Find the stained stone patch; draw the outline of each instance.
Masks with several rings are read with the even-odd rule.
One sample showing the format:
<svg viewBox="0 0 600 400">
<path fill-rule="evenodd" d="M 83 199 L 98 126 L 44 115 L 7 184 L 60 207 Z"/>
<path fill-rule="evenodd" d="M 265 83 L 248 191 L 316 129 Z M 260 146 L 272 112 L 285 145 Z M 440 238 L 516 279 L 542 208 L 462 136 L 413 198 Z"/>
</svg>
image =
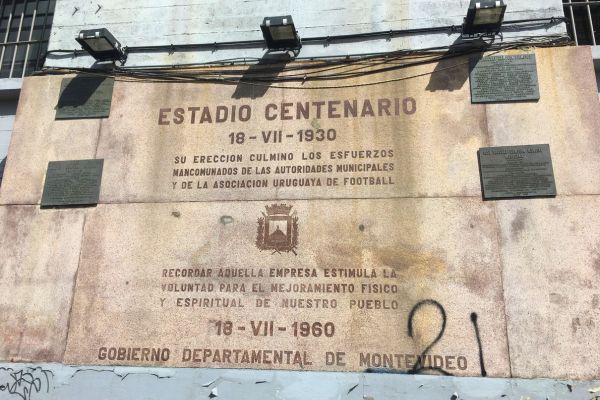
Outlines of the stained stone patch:
<svg viewBox="0 0 600 400">
<path fill-rule="evenodd" d="M 592 379 L 600 375 L 600 367 L 597 362 L 599 352 L 596 344 L 600 339 L 597 320 L 600 313 L 600 291 L 597 284 L 600 273 L 600 197 L 560 197 L 554 200 L 514 201 L 497 203 L 499 221 L 501 230 L 503 270 L 512 370 L 513 376 L 527 378 L 545 376 L 583 380 Z"/>
<path fill-rule="evenodd" d="M 3 178 L 0 193 L 0 204 L 39 204 L 42 194 L 46 170 L 49 161 L 56 161 L 95 158 L 96 147 L 99 136 L 100 121 L 96 119 L 74 120 L 54 120 L 55 110 L 60 91 L 61 76 L 51 77 L 29 77 L 25 79 L 21 93 Z"/>
<path fill-rule="evenodd" d="M 285 248 L 265 249 L 259 242 L 261 220 L 283 212 L 269 202 L 185 203 L 99 206 L 87 219 L 65 362 L 107 364 L 321 370 L 360 370 L 390 368 L 402 371 L 443 369 L 453 375 L 478 375 L 503 376 L 509 373 L 494 209 L 476 199 L 406 199 L 358 201 L 286 201 L 298 229 L 291 229 L 297 240 L 293 251 Z M 271 232 L 287 232 L 285 219 L 271 219 Z M 232 219 L 230 224 L 222 224 L 223 215 Z M 477 342 L 476 328 L 480 334 L 481 344 Z M 423 352 L 422 365 L 416 362 Z M 401 220 L 403 229 L 395 229 Z"/>
<path fill-rule="evenodd" d="M 84 218 L 83 212 L 72 210 L 67 211 L 41 210 L 34 206 L 0 206 L 0 254 L 2 254 L 2 266 L 0 276 L 0 315 L 2 319 L 0 358 L 7 360 L 30 360 L 50 362 L 58 362 L 62 361 L 67 335 L 69 317 L 79 256 Z"/>
</svg>

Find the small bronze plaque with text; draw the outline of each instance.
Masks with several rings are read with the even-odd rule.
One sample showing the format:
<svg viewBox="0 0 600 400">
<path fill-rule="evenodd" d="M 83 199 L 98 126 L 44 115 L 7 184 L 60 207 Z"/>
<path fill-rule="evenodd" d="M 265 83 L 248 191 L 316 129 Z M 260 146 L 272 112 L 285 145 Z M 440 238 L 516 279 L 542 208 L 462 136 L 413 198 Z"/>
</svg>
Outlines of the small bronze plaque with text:
<svg viewBox="0 0 600 400">
<path fill-rule="evenodd" d="M 62 79 L 60 95 L 56 109 L 56 119 L 104 118 L 109 116 L 111 107 L 114 79 L 106 77 L 77 77 Z"/>
<path fill-rule="evenodd" d="M 490 56 L 471 60 L 470 76 L 471 98 L 472 103 L 483 103 L 532 100 L 539 100 L 540 96 L 535 54 L 524 54 L 520 55 L 512 55 Z"/>
<path fill-rule="evenodd" d="M 480 172 L 484 199 L 531 197 L 541 197 L 556 196 L 556 189 L 550 152 L 549 144 L 496 147 L 481 148 L 478 153 L 479 157 Z"/>
<path fill-rule="evenodd" d="M 60 161 L 49 162 L 45 181 L 41 203 L 41 207 L 58 206 L 93 205 L 98 203 L 103 165 L 103 159 Z"/>
</svg>

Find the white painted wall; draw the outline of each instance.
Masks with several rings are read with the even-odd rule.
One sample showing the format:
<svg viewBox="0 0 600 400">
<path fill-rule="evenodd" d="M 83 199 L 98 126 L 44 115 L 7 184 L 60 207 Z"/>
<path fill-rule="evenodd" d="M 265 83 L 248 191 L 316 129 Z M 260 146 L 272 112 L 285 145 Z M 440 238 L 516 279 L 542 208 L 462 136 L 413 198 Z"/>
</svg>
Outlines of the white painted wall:
<svg viewBox="0 0 600 400">
<path fill-rule="evenodd" d="M 292 15 L 301 37 L 309 37 L 462 24 L 470 0 L 244 0 L 155 0 L 150 2 L 138 0 L 62 0 L 57 3 L 49 46 L 51 50 L 80 48 L 74 39 L 80 30 L 106 26 L 125 46 L 186 44 L 244 40 L 262 40 L 259 26 L 264 16 Z M 390 40 L 382 39 L 328 45 L 318 44 L 304 45 L 299 57 L 325 56 L 424 48 L 451 44 L 458 38 L 458 34 L 437 33 L 409 36 Z M 266 50 L 262 48 L 214 50 L 169 53 L 131 54 L 126 66 L 155 65 L 208 62 L 239 57 L 260 58 Z M 560 17 L 564 15 L 561 0 L 506 0 L 508 6 L 505 20 L 533 18 Z M 565 33 L 565 25 L 561 23 L 553 26 L 537 26 L 518 31 L 503 31 L 505 39 L 523 36 Z M 46 62 L 47 66 L 90 67 L 94 61 L 90 56 L 76 57 L 66 54 L 62 56 L 52 55 Z"/>
<path fill-rule="evenodd" d="M 596 46 L 592 46 L 592 56 L 594 60 L 594 64 L 596 73 L 596 77 L 598 92 L 599 98 L 600 100 L 600 45 Z"/>
<path fill-rule="evenodd" d="M 1 184 L 5 163 L 5 159 L 8 153 L 8 149 L 15 117 L 17 105 L 17 99 L 10 99 L 8 100 L 0 100 L 0 182 Z"/>
<path fill-rule="evenodd" d="M 7 157 L 15 117 L 20 90 L 22 83 L 22 79 L 0 79 L 0 184 L 1 184 L 5 163 L 6 155 Z"/>
<path fill-rule="evenodd" d="M 589 399 L 599 392 L 600 380 L 587 382 L 545 379 L 499 379 L 396 374 L 392 373 L 351 373 L 233 369 L 146 368 L 134 367 L 80 366 L 66 366 L 58 364 L 7 364 L 0 364 L 0 380 L 8 389 L 1 399 L 62 400 L 165 400 L 213 399 L 218 400 L 242 399 L 247 400 L 371 400 L 389 399 L 430 400 L 549 399 L 572 400 Z M 34 380 L 35 384 L 29 384 L 26 378 Z M 20 384 L 14 384 L 22 376 Z"/>
</svg>

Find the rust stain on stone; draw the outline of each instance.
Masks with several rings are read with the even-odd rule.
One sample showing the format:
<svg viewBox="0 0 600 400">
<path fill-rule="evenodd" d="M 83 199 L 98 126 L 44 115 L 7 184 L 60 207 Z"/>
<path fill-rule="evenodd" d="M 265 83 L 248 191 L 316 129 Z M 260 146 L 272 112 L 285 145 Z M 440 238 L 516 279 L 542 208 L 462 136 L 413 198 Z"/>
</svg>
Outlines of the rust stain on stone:
<svg viewBox="0 0 600 400">
<path fill-rule="evenodd" d="M 317 255 L 318 259 L 317 265 L 332 265 L 343 264 L 355 266 L 363 266 L 365 258 L 371 258 L 373 265 L 394 268 L 397 272 L 412 271 L 417 271 L 423 274 L 429 274 L 442 272 L 447 269 L 447 265 L 444 259 L 430 252 L 410 248 L 407 246 L 400 245 L 396 247 L 389 246 L 383 247 L 373 247 L 369 245 L 346 244 L 334 243 L 329 247 L 327 252 L 322 252 Z M 358 234 L 365 234 L 360 229 L 356 230 Z"/>
<path fill-rule="evenodd" d="M 333 243 L 328 247 L 327 251 L 317 253 L 317 260 L 316 267 L 323 267 L 329 265 L 347 265 L 358 266 L 362 265 L 362 247 L 355 244 Z"/>
<path fill-rule="evenodd" d="M 550 293 L 549 298 L 551 303 L 559 305 L 566 305 L 568 302 L 568 298 L 558 293 Z"/>
<path fill-rule="evenodd" d="M 559 215 L 563 215 L 564 213 L 564 211 L 558 206 L 553 204 L 549 206 L 549 209 L 552 214 Z"/>
<path fill-rule="evenodd" d="M 447 269 L 446 262 L 438 256 L 427 251 L 422 251 L 408 248 L 401 246 L 393 247 L 378 248 L 376 254 L 377 263 L 382 265 L 391 267 L 397 270 L 409 270 L 427 274 L 443 272 Z"/>
<path fill-rule="evenodd" d="M 600 304 L 600 296 L 596 294 L 592 296 L 592 308 L 595 309 L 599 308 Z"/>
<path fill-rule="evenodd" d="M 529 211 L 524 209 L 520 209 L 517 213 L 515 217 L 511 223 L 511 236 L 514 241 L 518 240 L 521 234 L 521 232 L 525 230 L 526 221 L 529 216 Z"/>
<path fill-rule="evenodd" d="M 485 275 L 480 272 L 482 271 L 466 271 L 463 280 L 464 285 L 472 292 L 483 295 L 488 292 L 490 282 Z"/>
<path fill-rule="evenodd" d="M 581 325 L 580 319 L 578 318 L 573 318 L 571 324 L 571 328 L 573 336 L 574 335 L 576 334 Z"/>
<path fill-rule="evenodd" d="M 600 251 L 596 250 L 595 249 L 592 253 L 592 267 L 594 270 L 596 274 L 600 275 Z"/>
</svg>

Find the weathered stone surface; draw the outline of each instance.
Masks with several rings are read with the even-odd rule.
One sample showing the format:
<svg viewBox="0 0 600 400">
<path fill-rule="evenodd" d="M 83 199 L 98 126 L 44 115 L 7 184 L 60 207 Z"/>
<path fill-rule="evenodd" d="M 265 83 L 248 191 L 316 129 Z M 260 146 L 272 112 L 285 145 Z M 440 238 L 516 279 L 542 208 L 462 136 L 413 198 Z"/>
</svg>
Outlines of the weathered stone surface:
<svg viewBox="0 0 600 400">
<path fill-rule="evenodd" d="M 598 103 L 591 87 L 592 69 L 584 48 L 536 50 L 542 95 L 538 103 L 471 105 L 466 58 L 336 83 L 347 88 L 304 91 L 278 88 L 240 87 L 213 84 L 116 82 L 110 118 L 102 120 L 54 121 L 53 100 L 57 98 L 61 77 L 37 77 L 26 80 L 0 199 L 0 204 L 38 204 L 48 160 L 105 159 L 99 206 L 95 208 L 54 211 L 25 206 L 4 206 L 0 218 L 3 256 L 1 314 L 6 321 L 2 358 L 60 361 L 68 332 L 64 362 L 119 365 L 334 370 L 397 369 L 405 372 L 415 366 L 416 356 L 426 351 L 425 366 L 434 365 L 456 375 L 513 375 L 587 379 L 598 377 L 596 342 L 598 230 Z M 558 194 L 556 199 L 501 202 L 482 202 L 476 154 L 480 147 L 550 143 Z M 322 101 L 340 101 L 317 118 L 315 108 L 307 119 L 268 120 L 266 110 Z M 199 121 L 206 105 L 216 120 L 217 105 L 239 110 L 245 104 L 253 111 L 247 121 L 191 123 L 193 107 Z M 367 98 L 376 111 L 352 118 L 336 117 L 336 106 L 355 99 L 363 110 Z M 174 176 L 174 170 L 203 167 L 238 168 L 236 174 Z M 268 179 L 267 188 L 212 188 L 214 182 L 247 179 Z M 335 139 L 300 143 L 298 132 L 336 129 Z M 274 179 L 321 178 L 321 186 L 273 186 Z M 331 165 L 333 172 L 274 172 L 276 167 Z M 194 163 L 194 156 L 242 155 L 242 162 Z M 399 98 L 400 115 L 380 115 L 376 107 Z M 388 178 L 391 184 L 345 184 L 344 178 Z M 265 207 L 285 203 L 293 206 L 294 215 L 271 215 Z M 335 172 L 340 164 L 375 166 L 379 171 Z M 294 160 L 250 160 L 250 155 L 291 153 Z M 69 331 L 66 326 L 73 280 L 82 248 Z M 331 154 L 348 151 L 373 151 L 368 155 L 333 161 Z M 170 350 L 162 360 L 144 359 L 144 348 Z M 282 143 L 263 143 L 262 131 L 282 131 Z M 275 360 L 275 351 L 299 351 L 300 361 Z M 375 278 L 339 276 L 346 272 L 364 269 Z M 328 338 L 317 325 L 330 322 L 336 327 Z M 221 307 L 216 299 L 234 300 L 245 307 Z M 250 276 L 218 277 L 218 271 L 241 272 Z M 376 284 L 389 284 L 390 293 L 373 292 Z M 244 361 L 244 351 L 255 350 L 257 361 Z M 177 276 L 188 269 L 212 276 Z M 369 87 L 359 86 L 377 79 L 391 82 Z M 283 306 L 289 300 L 304 301 L 303 307 Z M 335 293 L 323 292 L 324 284 L 337 284 Z M 327 352 L 346 353 L 331 363 Z M 342 292 L 350 284 L 355 284 L 353 293 Z M 256 305 L 269 299 L 272 307 Z M 327 185 L 336 176 L 339 185 Z M 205 180 L 212 185 L 197 189 Z"/>
<path fill-rule="evenodd" d="M 536 49 L 541 98 L 538 102 L 491 104 L 485 107 L 491 146 L 504 146 L 548 143 L 550 147 L 558 194 L 596 194 L 600 193 L 600 110 L 597 91 L 593 84 L 594 76 L 594 69 L 589 47 L 568 47 L 557 49 Z"/>
<path fill-rule="evenodd" d="M 44 210 L 31 206 L 1 206 L 0 211 L 0 252 L 2 256 L 0 272 L 0 316 L 3 322 L 0 337 L 0 359 L 7 360 L 61 361 L 66 343 L 68 321 L 73 293 L 75 276 L 78 264 L 84 218 L 84 212 L 73 210 L 66 211 Z"/>
<path fill-rule="evenodd" d="M 528 201 L 518 200 L 497 203 L 498 216 L 501 229 L 502 257 L 510 353 L 513 377 L 565 377 L 582 380 L 592 379 L 600 376 L 599 351 L 600 334 L 598 317 L 600 313 L 600 291 L 597 284 L 600 274 L 600 196 L 578 196 Z"/>
<path fill-rule="evenodd" d="M 486 144 L 485 108 L 471 105 L 468 84 L 443 94 L 434 91 L 448 86 L 449 74 L 426 75 L 434 68 L 428 65 L 407 71 L 378 74 L 376 80 L 393 80 L 401 76 L 426 74 L 419 78 L 373 86 L 359 86 L 376 79 L 372 76 L 343 82 L 349 87 L 336 90 L 302 90 L 226 85 L 211 85 L 188 83 L 162 83 L 116 82 L 111 116 L 103 126 L 97 156 L 106 160 L 101 201 L 109 203 L 163 201 L 337 198 L 369 198 L 435 196 L 477 196 L 480 192 L 477 170 L 476 150 Z M 236 175 L 174 177 L 174 170 L 206 168 L 237 168 Z M 216 181 L 237 181 L 243 179 L 268 180 L 267 187 L 244 189 L 214 189 Z M 321 186 L 275 186 L 276 180 L 285 179 L 312 178 L 321 180 Z M 332 172 L 298 172 L 278 173 L 276 167 L 308 166 L 332 166 Z M 194 158 L 215 155 L 242 155 L 243 161 L 210 163 L 194 162 Z M 355 167 L 359 164 L 384 168 L 379 171 L 336 172 L 339 165 Z M 324 140 L 300 141 L 299 131 L 316 131 L 323 129 Z M 381 177 L 382 183 L 353 183 L 345 178 Z M 339 159 L 338 153 L 351 150 L 371 151 L 358 157 Z M 253 160 L 251 158 L 283 154 L 290 155 L 294 160 Z M 460 63 L 451 73 L 468 76 L 468 66 Z M 221 116 L 227 111 L 228 122 L 217 122 L 218 107 L 222 107 Z M 281 132 L 281 141 L 273 142 L 274 134 L 268 137 L 262 133 Z M 356 117 L 346 109 L 347 102 L 352 106 L 356 100 Z M 306 88 L 324 86 L 321 82 L 306 82 Z M 337 186 L 327 185 L 327 177 L 339 179 Z M 309 104 L 308 119 L 298 108 Z M 176 157 L 186 157 L 186 164 L 176 164 Z M 243 166 L 250 169 L 251 175 L 241 174 Z M 191 189 L 181 189 L 185 182 L 191 182 Z M 246 123 L 239 120 L 246 118 L 247 109 L 251 114 Z M 209 185 L 204 190 L 197 187 L 205 182 Z M 244 143 L 236 142 L 241 131 Z M 327 138 L 333 131 L 336 135 L 332 141 Z M 235 106 L 235 123 L 230 120 Z"/>
<path fill-rule="evenodd" d="M 453 59 L 440 64 L 378 74 L 376 80 L 392 82 L 373 86 L 359 86 L 374 80 L 372 75 L 345 82 L 340 89 L 307 90 L 185 83 L 148 83 L 116 81 L 110 118 L 100 120 L 54 121 L 53 99 L 58 100 L 61 76 L 30 78 L 22 100 L 4 181 L 12 190 L 2 190 L 1 203 L 36 204 L 39 200 L 47 160 L 102 158 L 106 160 L 100 201 L 108 203 L 225 200 L 423 197 L 479 196 L 481 192 L 477 171 L 476 150 L 485 146 L 549 143 L 554 159 L 558 193 L 598 193 L 600 178 L 595 172 L 600 166 L 597 129 L 600 123 L 596 94 L 587 82 L 594 75 L 587 48 L 536 49 L 541 95 L 540 102 L 476 105 L 470 103 L 467 58 Z M 241 157 L 241 161 L 202 162 L 202 156 L 231 155 Z M 299 131 L 316 131 L 325 139 L 300 142 Z M 277 167 L 325 167 L 325 172 L 300 170 L 278 173 Z M 260 188 L 230 189 L 226 185 L 249 181 L 259 181 Z M 372 151 L 357 158 L 338 158 L 349 150 Z M 202 167 L 220 169 L 216 174 L 203 175 Z M 357 103 L 356 118 L 345 106 Z M 273 142 L 274 132 L 281 132 L 281 141 Z M 304 86 L 308 88 L 323 84 L 307 82 Z M 238 132 L 243 132 L 243 143 L 238 143 Z M 308 102 L 308 117 L 301 110 Z M 404 76 L 419 76 L 398 82 Z M 278 160 L 261 160 L 272 155 Z M 278 159 L 281 154 L 287 155 L 286 161 Z M 220 114 L 226 121 L 217 123 Z M 34 99 L 28 92 L 37 92 Z"/>
<path fill-rule="evenodd" d="M 48 162 L 53 161 L 94 158 L 99 134 L 100 119 L 64 120 L 55 120 L 55 107 L 58 101 L 62 76 L 51 77 L 30 77 L 25 79 L 21 93 L 0 193 L 0 204 L 39 204 L 42 192 Z"/>
<path fill-rule="evenodd" d="M 508 363 L 494 206 L 475 199 L 405 199 L 357 201 L 289 201 L 298 217 L 298 253 L 262 251 L 255 244 L 259 217 L 270 202 L 187 203 L 121 205 L 100 205 L 87 219 L 65 362 L 108 364 L 335 370 L 360 370 L 383 367 L 407 370 L 414 366 L 415 357 L 433 343 L 427 354 L 443 357 L 443 369 L 455 375 L 481 375 L 479 348 L 470 313 L 477 313 L 485 368 L 490 376 L 507 376 Z M 311 365 L 238 362 L 209 358 L 194 362 L 183 361 L 184 349 L 287 350 L 305 352 Z M 165 362 L 130 359 L 108 359 L 106 348 L 169 348 L 171 357 Z M 355 293 L 273 292 L 271 284 L 293 285 L 325 284 L 354 284 Z M 332 337 L 294 337 L 293 322 L 334 323 L 336 331 Z M 245 307 L 177 307 L 177 298 L 236 299 Z M 212 270 L 211 277 L 164 277 L 167 269 L 189 269 Z M 170 292 L 167 285 L 191 284 L 215 284 L 214 291 Z M 274 336 L 253 336 L 252 321 L 274 321 Z M 360 309 L 350 304 L 354 300 L 377 300 L 395 309 Z M 219 272 L 234 269 L 257 274 L 262 270 L 265 277 L 219 278 Z M 363 293 L 363 284 L 388 284 L 394 287 L 389 294 Z M 326 351 L 346 353 L 345 364 L 326 365 Z M 377 277 L 329 277 L 325 274 L 359 271 L 376 272 Z M 232 334 L 218 334 L 216 321 L 232 321 Z M 284 299 L 305 299 L 305 308 L 282 307 Z M 245 293 L 228 291 L 228 284 L 245 284 Z M 293 277 L 290 271 L 305 275 L 305 269 L 314 270 L 317 277 Z M 256 308 L 257 300 L 271 300 L 271 308 Z M 316 298 L 329 301 L 329 308 L 315 308 Z M 416 305 L 428 299 L 437 301 L 445 314 L 445 329 L 441 309 L 432 302 Z M 286 270 L 287 277 L 270 277 L 269 273 Z M 407 331 L 412 309 L 413 340 Z M 390 355 L 392 362 L 382 363 L 383 354 Z M 313 300 L 313 308 L 308 308 L 307 300 Z M 337 309 L 330 305 L 337 300 Z"/>
</svg>

